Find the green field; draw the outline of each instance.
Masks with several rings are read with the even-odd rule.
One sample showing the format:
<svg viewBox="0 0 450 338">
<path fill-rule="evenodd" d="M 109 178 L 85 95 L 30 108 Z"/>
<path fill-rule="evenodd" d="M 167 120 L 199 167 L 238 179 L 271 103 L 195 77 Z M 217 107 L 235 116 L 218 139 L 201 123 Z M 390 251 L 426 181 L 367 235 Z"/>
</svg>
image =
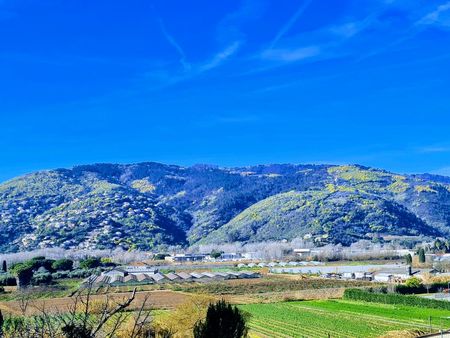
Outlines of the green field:
<svg viewBox="0 0 450 338">
<path fill-rule="evenodd" d="M 263 337 L 329 337 L 340 337 L 344 338 L 357 337 L 378 337 L 389 331 L 402 330 L 414 330 L 429 331 L 429 317 L 431 316 L 433 329 L 437 329 L 442 325 L 449 329 L 450 320 L 441 318 L 450 317 L 450 311 L 413 307 L 338 300 L 325 300 L 323 301 L 305 301 L 264 304 L 253 304 L 243 305 L 239 307 L 251 314 L 250 327 L 253 332 L 259 334 Z"/>
</svg>

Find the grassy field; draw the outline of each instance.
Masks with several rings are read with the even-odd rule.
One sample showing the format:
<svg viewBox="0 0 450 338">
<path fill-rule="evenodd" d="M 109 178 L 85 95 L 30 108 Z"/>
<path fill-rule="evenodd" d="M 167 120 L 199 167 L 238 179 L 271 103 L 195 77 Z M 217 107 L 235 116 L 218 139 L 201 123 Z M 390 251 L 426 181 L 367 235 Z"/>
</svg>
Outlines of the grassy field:
<svg viewBox="0 0 450 338">
<path fill-rule="evenodd" d="M 253 333 L 262 337 L 329 337 L 348 338 L 355 337 L 378 337 L 390 331 L 411 330 L 429 331 L 429 317 L 431 316 L 434 329 L 438 329 L 440 325 L 450 328 L 450 319 L 440 319 L 450 316 L 449 311 L 430 309 L 424 309 L 415 307 L 399 306 L 338 300 L 322 300 L 318 301 L 302 301 L 267 304 L 253 304 L 243 305 L 239 307 L 251 314 L 250 326 Z"/>
<path fill-rule="evenodd" d="M 81 283 L 82 279 L 63 279 L 58 281 L 53 285 L 42 287 L 35 287 L 27 293 L 28 298 L 34 299 L 47 298 L 56 298 L 69 296 L 78 289 Z M 17 300 L 23 297 L 23 293 L 17 291 L 15 286 L 13 291 L 8 291 L 4 293 L 0 294 L 0 302 L 8 301 Z"/>
</svg>

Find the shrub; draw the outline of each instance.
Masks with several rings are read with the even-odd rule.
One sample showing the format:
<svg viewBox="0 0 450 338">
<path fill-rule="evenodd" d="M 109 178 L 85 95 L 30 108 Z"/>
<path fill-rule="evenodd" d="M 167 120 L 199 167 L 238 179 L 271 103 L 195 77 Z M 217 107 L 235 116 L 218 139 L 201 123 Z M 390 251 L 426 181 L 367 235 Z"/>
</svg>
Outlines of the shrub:
<svg viewBox="0 0 450 338">
<path fill-rule="evenodd" d="M 420 288 L 422 285 L 422 283 L 420 279 L 416 277 L 412 277 L 408 279 L 405 284 L 407 287 L 414 288 Z"/>
<path fill-rule="evenodd" d="M 37 270 L 42 267 L 49 271 L 53 271 L 53 270 L 52 266 L 55 261 L 50 259 L 46 259 L 46 258 L 42 256 L 37 256 L 39 257 L 35 257 L 28 261 L 29 264 L 33 266 L 33 270 Z"/>
<path fill-rule="evenodd" d="M 349 300 L 355 300 L 360 301 L 380 303 L 389 304 L 394 304 L 419 307 L 441 309 L 450 310 L 450 302 L 414 296 L 407 295 L 393 294 L 384 294 L 369 292 L 365 290 L 357 289 L 346 289 L 343 298 Z"/>
<path fill-rule="evenodd" d="M 221 257 L 222 253 L 222 252 L 215 250 L 213 250 L 210 254 L 211 257 L 216 259 Z"/>
<path fill-rule="evenodd" d="M 169 254 L 159 253 L 154 255 L 154 260 L 164 260 L 165 258 L 165 257 L 169 256 Z"/>
<path fill-rule="evenodd" d="M 90 269 L 86 270 L 82 269 L 76 269 L 78 270 L 74 270 L 68 273 L 68 277 L 71 278 L 84 278 L 88 277 L 93 274 L 98 273 L 98 270 L 96 269 Z"/>
<path fill-rule="evenodd" d="M 54 273 L 53 272 L 52 277 L 54 279 L 59 279 L 68 278 L 69 276 L 70 271 L 58 271 Z"/>
<path fill-rule="evenodd" d="M 85 259 L 80 261 L 80 268 L 85 270 L 90 269 L 96 268 L 101 266 L 101 261 L 99 258 L 93 257 L 89 257 Z"/>
<path fill-rule="evenodd" d="M 0 275 L 0 286 L 16 286 L 16 284 L 17 282 L 15 277 L 8 273 L 9 274 L 4 274 Z"/>
<path fill-rule="evenodd" d="M 51 283 L 52 281 L 52 274 L 48 272 L 44 273 L 37 273 L 33 275 L 31 282 L 34 285 L 47 285 Z"/>
<path fill-rule="evenodd" d="M 32 261 L 28 261 L 23 263 L 18 263 L 12 266 L 10 270 L 17 278 L 17 282 L 18 286 L 22 287 L 23 286 L 29 285 L 33 276 L 33 272 L 34 264 Z"/>
<path fill-rule="evenodd" d="M 63 271 L 72 270 L 73 268 L 73 261 L 69 259 L 61 259 L 54 261 L 52 265 L 52 269 L 56 271 Z"/>
</svg>

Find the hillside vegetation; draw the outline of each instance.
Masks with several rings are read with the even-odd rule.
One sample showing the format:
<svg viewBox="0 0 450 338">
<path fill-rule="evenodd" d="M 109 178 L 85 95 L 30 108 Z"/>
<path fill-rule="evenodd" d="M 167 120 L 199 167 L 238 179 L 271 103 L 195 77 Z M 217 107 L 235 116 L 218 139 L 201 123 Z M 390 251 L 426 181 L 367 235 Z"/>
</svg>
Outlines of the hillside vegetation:
<svg viewBox="0 0 450 338">
<path fill-rule="evenodd" d="M 299 236 L 312 239 L 319 243 L 327 242 L 349 244 L 360 239 L 378 239 L 387 236 L 437 236 L 450 234 L 450 178 L 431 175 L 400 175 L 360 166 L 296 165 L 266 165 L 238 168 L 222 168 L 204 165 L 185 167 L 153 163 L 129 164 L 96 164 L 34 173 L 0 184 L 0 251 L 13 251 L 49 247 L 78 248 L 136 248 L 148 250 L 163 245 L 184 245 L 230 241 L 254 242 L 268 240 L 292 239 Z"/>
</svg>

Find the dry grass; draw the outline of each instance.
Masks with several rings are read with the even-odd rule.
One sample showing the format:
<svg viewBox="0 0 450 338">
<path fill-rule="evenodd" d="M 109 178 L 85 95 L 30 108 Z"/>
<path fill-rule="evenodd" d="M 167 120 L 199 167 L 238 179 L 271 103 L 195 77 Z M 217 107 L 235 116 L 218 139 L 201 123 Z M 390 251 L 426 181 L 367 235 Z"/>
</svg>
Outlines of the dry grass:
<svg viewBox="0 0 450 338">
<path fill-rule="evenodd" d="M 424 332 L 415 330 L 401 330 L 399 331 L 393 331 L 389 332 L 378 338 L 414 338 L 419 337 L 424 334 Z"/>
</svg>

